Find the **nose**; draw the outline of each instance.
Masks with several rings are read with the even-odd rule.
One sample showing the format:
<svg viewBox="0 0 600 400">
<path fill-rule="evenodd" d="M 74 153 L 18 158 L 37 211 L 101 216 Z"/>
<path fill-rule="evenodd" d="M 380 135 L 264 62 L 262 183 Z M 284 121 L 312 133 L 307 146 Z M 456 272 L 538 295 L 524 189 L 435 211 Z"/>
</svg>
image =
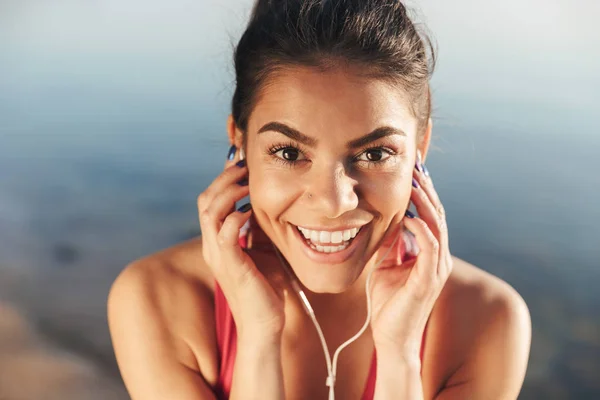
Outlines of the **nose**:
<svg viewBox="0 0 600 400">
<path fill-rule="evenodd" d="M 348 175 L 344 166 L 340 163 L 327 168 L 311 171 L 309 182 L 306 189 L 310 196 L 308 196 L 309 208 L 318 215 L 323 215 L 330 219 L 336 218 L 342 215 L 346 212 L 357 208 L 358 204 L 358 196 L 355 190 L 357 181 Z"/>
</svg>

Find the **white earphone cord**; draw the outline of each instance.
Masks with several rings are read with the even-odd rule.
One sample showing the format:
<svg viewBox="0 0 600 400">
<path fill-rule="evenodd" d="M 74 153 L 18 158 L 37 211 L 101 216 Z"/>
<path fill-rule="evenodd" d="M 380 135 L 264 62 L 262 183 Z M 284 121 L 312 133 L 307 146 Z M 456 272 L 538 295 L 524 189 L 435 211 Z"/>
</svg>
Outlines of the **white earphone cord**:
<svg viewBox="0 0 600 400">
<path fill-rule="evenodd" d="M 283 258 L 273 243 L 275 251 L 284 269 L 290 277 L 291 284 L 293 288 L 297 293 L 307 313 L 311 319 L 318 333 L 325 356 L 328 374 L 325 385 L 329 387 L 329 400 L 335 400 L 335 395 L 334 390 L 337 367 L 337 362 L 340 352 L 349 345 L 360 337 L 366 330 L 369 324 L 371 315 L 371 300 L 369 294 L 369 286 L 372 274 L 380 265 L 384 261 L 395 244 L 402 231 L 400 231 L 385 254 L 369 272 L 366 282 L 365 287 L 367 303 L 367 315 L 365 323 L 357 333 L 338 347 L 334 354 L 332 363 L 329 352 L 328 347 L 321 328 L 317 320 L 314 312 L 305 294 L 293 275 L 288 269 Z"/>
</svg>

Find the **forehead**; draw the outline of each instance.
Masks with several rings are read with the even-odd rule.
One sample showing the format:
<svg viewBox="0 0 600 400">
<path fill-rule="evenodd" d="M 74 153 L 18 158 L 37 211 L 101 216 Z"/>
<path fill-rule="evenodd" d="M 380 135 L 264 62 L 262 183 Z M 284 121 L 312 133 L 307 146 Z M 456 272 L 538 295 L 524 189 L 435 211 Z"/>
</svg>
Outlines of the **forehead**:
<svg viewBox="0 0 600 400">
<path fill-rule="evenodd" d="M 296 128 L 309 135 L 316 134 L 322 129 L 333 130 L 343 130 L 348 135 L 363 135 L 380 126 L 387 125 L 402 129 L 408 136 L 416 135 L 416 118 L 411 114 L 408 101 L 404 92 L 397 87 L 378 79 L 361 76 L 348 70 L 334 69 L 324 71 L 306 67 L 296 67 L 283 70 L 269 77 L 258 97 L 249 122 L 249 131 L 256 131 L 264 124 L 272 121 L 289 122 Z"/>
</svg>

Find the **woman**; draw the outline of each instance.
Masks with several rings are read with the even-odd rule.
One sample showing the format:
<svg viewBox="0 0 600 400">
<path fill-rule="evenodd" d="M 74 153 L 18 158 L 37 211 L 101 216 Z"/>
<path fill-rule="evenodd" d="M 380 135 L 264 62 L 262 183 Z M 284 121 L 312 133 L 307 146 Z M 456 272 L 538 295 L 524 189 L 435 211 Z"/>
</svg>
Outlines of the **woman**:
<svg viewBox="0 0 600 400">
<path fill-rule="evenodd" d="M 259 0 L 235 52 L 236 88 L 227 127 L 231 147 L 224 172 L 197 198 L 202 236 L 131 263 L 115 281 L 108 299 L 109 322 L 117 358 L 124 381 L 133 399 L 326 399 L 331 388 L 338 399 L 516 399 L 524 378 L 530 346 L 530 317 L 524 301 L 506 282 L 450 255 L 444 211 L 425 164 L 432 130 L 429 82 L 434 57 L 398 0 Z M 367 329 L 330 364 L 331 353 L 323 354 L 325 343 L 332 351 L 358 332 L 367 317 Z M 235 203 L 249 194 L 252 202 L 235 210 Z M 412 201 L 419 217 L 407 210 Z"/>
</svg>

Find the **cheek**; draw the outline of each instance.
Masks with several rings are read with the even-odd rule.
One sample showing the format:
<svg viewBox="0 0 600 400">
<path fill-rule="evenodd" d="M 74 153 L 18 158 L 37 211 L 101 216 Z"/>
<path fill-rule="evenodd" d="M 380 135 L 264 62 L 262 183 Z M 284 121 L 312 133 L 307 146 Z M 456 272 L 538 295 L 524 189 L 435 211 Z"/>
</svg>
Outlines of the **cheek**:
<svg viewBox="0 0 600 400">
<path fill-rule="evenodd" d="M 260 209 L 271 217 L 275 217 L 287 209 L 292 202 L 296 199 L 300 192 L 300 188 L 296 180 L 284 173 L 267 169 L 262 169 L 250 175 L 249 183 L 250 187 L 250 197 L 254 207 Z"/>
<path fill-rule="evenodd" d="M 412 176 L 405 169 L 395 172 L 369 175 L 361 184 L 361 194 L 369 205 L 374 207 L 386 219 L 395 214 L 405 211 L 409 202 L 412 190 Z"/>
</svg>

